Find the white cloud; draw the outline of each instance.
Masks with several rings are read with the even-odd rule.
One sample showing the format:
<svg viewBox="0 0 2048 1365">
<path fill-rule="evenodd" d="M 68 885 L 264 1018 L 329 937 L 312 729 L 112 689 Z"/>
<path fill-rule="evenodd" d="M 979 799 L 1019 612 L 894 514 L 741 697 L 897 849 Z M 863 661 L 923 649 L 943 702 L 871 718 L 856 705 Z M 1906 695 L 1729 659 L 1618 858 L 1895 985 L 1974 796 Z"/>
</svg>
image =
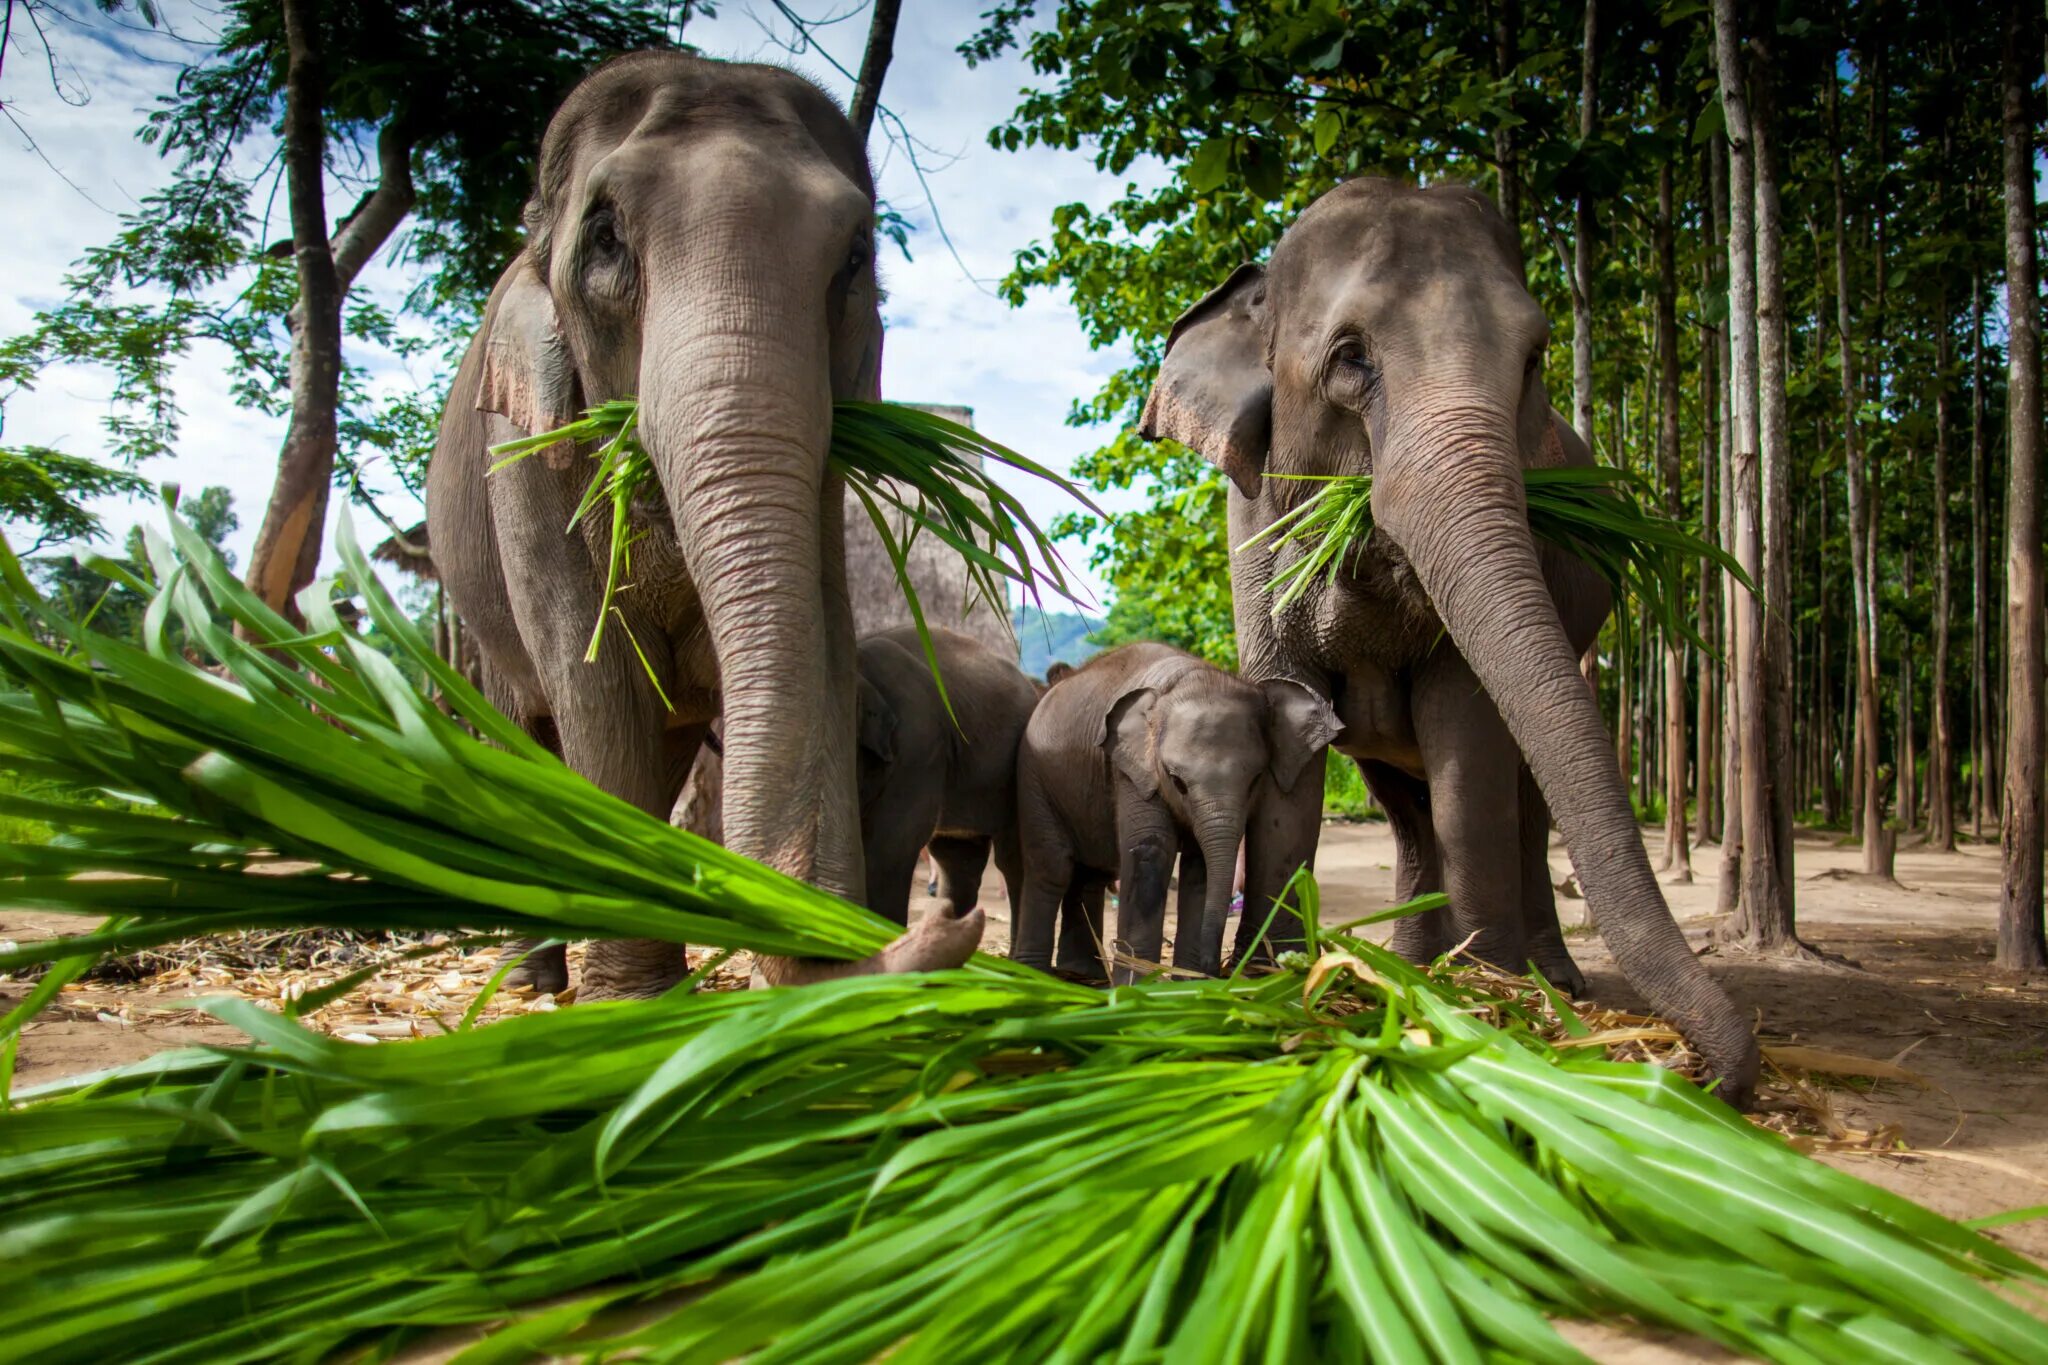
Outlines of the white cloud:
<svg viewBox="0 0 2048 1365">
<path fill-rule="evenodd" d="M 1038 293 L 1021 309 L 1009 308 L 991 293 L 1017 249 L 1047 232 L 1052 208 L 1076 200 L 1100 206 L 1122 191 L 1125 178 L 1098 173 L 1086 155 L 1038 148 L 1003 154 L 986 145 L 986 132 L 1007 115 L 1031 72 L 1016 56 L 970 71 L 953 48 L 979 26 L 980 0 L 914 1 L 906 6 L 882 100 L 923 144 L 930 199 L 903 151 L 873 141 L 882 194 L 917 225 L 907 263 L 888 247 L 884 395 L 897 399 L 962 403 L 974 408 L 977 426 L 999 441 L 1061 471 L 1107 435 L 1065 426 L 1070 404 L 1091 394 L 1128 354 L 1091 351 L 1068 301 Z M 0 238 L 9 242 L 7 274 L 0 284 L 0 335 L 25 330 L 35 309 L 58 301 L 63 275 L 83 249 L 111 237 L 117 213 L 165 181 L 168 167 L 133 135 L 154 99 L 170 90 L 179 63 L 197 50 L 171 35 L 112 28 L 81 5 L 88 17 L 53 30 L 62 53 L 93 98 L 80 108 L 62 102 L 17 47 L 6 66 L 7 100 L 55 171 L 10 127 L 0 132 Z M 203 347 L 177 369 L 176 387 L 184 418 L 179 454 L 146 469 L 150 478 L 193 486 L 221 482 L 233 491 L 244 526 L 230 544 L 245 560 L 271 484 L 283 423 L 234 406 L 227 392 L 225 357 Z M 10 401 L 5 439 L 97 453 L 109 384 L 105 375 L 75 368 L 49 374 L 36 392 Z M 806 72 L 843 100 L 852 84 L 815 53 L 792 58 L 766 35 L 791 35 L 791 25 L 766 1 L 725 5 L 716 20 L 693 20 L 687 37 L 716 56 L 784 62 Z M 864 11 L 818 31 L 827 52 L 850 71 L 857 68 L 868 20 Z M 407 284 L 402 272 L 381 263 L 359 285 L 394 309 Z M 1036 516 L 1050 517 L 1068 504 L 1035 480 L 1010 480 Z M 204 37 L 206 12 L 167 5 L 174 34 Z M 408 374 L 389 356 L 371 356 L 378 386 L 404 385 Z M 118 534 L 141 509 L 106 508 L 109 527 Z M 383 503 L 401 522 L 419 511 L 400 494 Z M 966 269 L 949 253 L 933 221 L 934 206 Z M 336 188 L 329 199 L 345 205 L 355 193 Z"/>
</svg>

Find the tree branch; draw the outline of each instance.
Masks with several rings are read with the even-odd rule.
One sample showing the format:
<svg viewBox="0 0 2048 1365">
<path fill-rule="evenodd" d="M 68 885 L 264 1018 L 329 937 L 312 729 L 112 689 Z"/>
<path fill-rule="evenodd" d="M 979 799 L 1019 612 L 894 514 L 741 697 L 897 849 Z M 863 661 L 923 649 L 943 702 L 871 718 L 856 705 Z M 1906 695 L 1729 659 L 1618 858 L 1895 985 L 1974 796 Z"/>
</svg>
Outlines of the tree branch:
<svg viewBox="0 0 2048 1365">
<path fill-rule="evenodd" d="M 380 132 L 378 140 L 379 185 L 337 233 L 331 245 L 337 282 L 345 294 L 360 270 L 381 247 L 410 212 L 416 200 L 410 165 L 413 141 L 402 117 L 394 117 Z"/>
<path fill-rule="evenodd" d="M 901 0 L 874 0 L 870 29 L 860 70 L 853 94 L 849 117 L 863 144 L 868 140 L 884 78 L 893 56 L 893 39 L 896 30 Z"/>
</svg>

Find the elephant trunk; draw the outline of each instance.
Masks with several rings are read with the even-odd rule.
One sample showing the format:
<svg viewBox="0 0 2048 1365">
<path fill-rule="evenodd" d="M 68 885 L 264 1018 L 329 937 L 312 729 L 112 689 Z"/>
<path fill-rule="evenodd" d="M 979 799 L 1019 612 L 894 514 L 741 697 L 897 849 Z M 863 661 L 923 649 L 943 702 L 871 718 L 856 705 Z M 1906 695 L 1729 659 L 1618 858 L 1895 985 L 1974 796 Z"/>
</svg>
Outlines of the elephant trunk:
<svg viewBox="0 0 2048 1365">
<path fill-rule="evenodd" d="M 1205 869 L 1204 894 L 1197 966 L 1208 975 L 1221 975 L 1224 933 L 1233 887 L 1237 851 L 1245 835 L 1246 814 L 1241 800 L 1233 808 L 1213 809 L 1202 814 L 1195 832 Z M 1182 935 L 1192 932 L 1194 926 L 1180 926 Z"/>
<path fill-rule="evenodd" d="M 1587 689 L 1540 570 L 1528 523 L 1513 408 L 1438 406 L 1393 413 L 1376 433 L 1375 520 L 1404 552 L 1453 641 L 1485 688 L 1529 762 L 1566 841 L 1593 917 L 1626 977 L 1656 1011 L 1676 1023 L 1721 1079 L 1723 1097 L 1740 1106 L 1749 1100 L 1760 1064 L 1756 1039 L 1734 1004 L 1698 962 L 1669 912 L 1652 873 L 1595 699 Z"/>
<path fill-rule="evenodd" d="M 845 584 L 841 481 L 827 469 L 834 400 L 824 265 L 816 281 L 796 265 L 807 254 L 792 244 L 735 241 L 729 250 L 707 242 L 701 227 L 672 275 L 682 287 L 646 307 L 641 383 L 644 437 L 668 504 L 718 663 L 723 724 L 723 828 L 727 848 L 840 895 L 859 900 L 865 889 L 855 782 L 856 682 L 853 625 Z M 979 912 L 914 933 L 860 963 L 763 960 L 759 966 L 770 982 L 790 983 L 863 972 L 938 969 L 960 965 L 980 940 Z"/>
</svg>

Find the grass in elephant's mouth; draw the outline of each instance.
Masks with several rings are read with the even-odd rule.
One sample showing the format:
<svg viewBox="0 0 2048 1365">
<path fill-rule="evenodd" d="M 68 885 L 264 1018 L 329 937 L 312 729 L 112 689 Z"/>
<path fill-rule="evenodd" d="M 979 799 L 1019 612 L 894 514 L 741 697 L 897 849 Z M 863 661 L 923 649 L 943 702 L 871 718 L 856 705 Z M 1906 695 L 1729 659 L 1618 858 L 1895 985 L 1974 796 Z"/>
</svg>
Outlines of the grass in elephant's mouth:
<svg viewBox="0 0 2048 1365">
<path fill-rule="evenodd" d="M 255 1046 L 180 1053 L 18 1097 L 0 1116 L 0 1336 L 19 1358 L 92 1362 L 131 1349 L 161 1360 L 388 1358 L 435 1328 L 462 1329 L 470 1362 L 570 1353 L 659 1360 L 1318 1359 L 1576 1361 L 1547 1317 L 1616 1316 L 1677 1328 L 1771 1360 L 2048 1359 L 2048 1328 L 1986 1283 L 2039 1289 L 2048 1274 L 1975 1232 L 1803 1157 L 1658 1066 L 1613 1063 L 1594 1025 L 1537 987 L 1408 964 L 1366 941 L 1326 932 L 1271 974 L 1093 990 L 983 957 L 956 972 L 585 1006 L 376 1046 L 344 1044 L 242 1000 L 212 1005 Z M 443 665 L 380 586 L 344 524 L 344 573 L 385 640 L 444 693 L 445 714 L 335 614 L 330 584 L 302 596 L 303 631 L 251 597 L 202 540 L 176 522 L 150 545 L 158 582 L 145 649 L 98 635 L 40 599 L 9 552 L 0 557 L 0 768 L 58 783 L 58 793 L 4 803 L 65 833 L 49 845 L 0 847 L 0 892 L 10 904 L 108 917 L 93 933 L 0 953 L 0 966 L 54 964 L 0 1029 L 0 1094 L 20 1027 L 94 958 L 215 930 L 311 924 L 659 939 L 838 958 L 871 952 L 893 926 L 638 812 L 576 778 Z M 252 860 L 302 858 L 303 874 L 249 876 Z M 178 628 L 226 677 L 171 649 Z"/>
<path fill-rule="evenodd" d="M 923 605 L 907 571 L 907 556 L 917 534 L 932 534 L 961 555 L 975 593 L 1005 622 L 1011 614 L 1000 580 L 1010 580 L 1035 597 L 1041 585 L 1086 609 L 1091 605 L 1076 594 L 1060 557 L 1021 501 L 988 474 L 986 464 L 1004 465 L 1047 481 L 1099 516 L 1106 514 L 1068 480 L 962 425 L 917 409 L 889 403 L 843 401 L 835 404 L 829 466 L 853 491 L 879 533 L 911 612 L 943 701 L 952 710 L 935 654 Z M 596 660 L 607 620 L 615 617 L 659 692 L 660 682 L 614 600 L 631 575 L 632 504 L 653 490 L 654 470 L 637 435 L 639 400 L 624 397 L 598 405 L 564 427 L 495 446 L 492 471 L 564 442 L 595 446 L 592 478 L 566 530 L 573 531 L 598 508 L 608 505 L 612 516 L 606 585 L 585 658 Z"/>
<path fill-rule="evenodd" d="M 1714 647 L 1700 637 L 1686 606 L 1685 574 L 1702 559 L 1751 583 L 1732 555 L 1650 507 L 1645 486 L 1635 474 L 1610 466 L 1524 470 L 1526 506 L 1532 534 L 1576 555 L 1603 576 L 1618 596 L 1638 600 L 1664 634 L 1712 654 Z M 1373 534 L 1372 476 L 1267 476 L 1310 479 L 1323 485 L 1309 498 L 1236 548 L 1240 551 L 1298 544 L 1301 552 L 1269 581 L 1276 615 L 1321 579 L 1332 583 Z M 1626 629 L 1626 612 L 1616 617 Z"/>
</svg>

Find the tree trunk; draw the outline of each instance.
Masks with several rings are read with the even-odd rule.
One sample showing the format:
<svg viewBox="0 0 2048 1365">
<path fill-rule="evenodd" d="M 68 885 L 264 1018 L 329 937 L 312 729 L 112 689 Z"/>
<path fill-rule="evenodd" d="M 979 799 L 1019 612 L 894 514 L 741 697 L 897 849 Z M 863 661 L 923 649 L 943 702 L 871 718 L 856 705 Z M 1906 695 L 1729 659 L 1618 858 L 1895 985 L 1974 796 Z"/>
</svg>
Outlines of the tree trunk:
<svg viewBox="0 0 2048 1365">
<path fill-rule="evenodd" d="M 314 42 L 311 0 L 286 0 L 282 6 L 288 53 L 283 149 L 299 296 L 293 315 L 290 379 L 292 412 L 274 486 L 253 551 L 249 571 L 249 584 L 274 610 L 289 611 L 293 595 L 312 580 L 318 562 L 335 453 L 341 355 L 341 290 L 327 233 L 324 199 L 324 77 Z"/>
<path fill-rule="evenodd" d="M 1973 838 L 1982 843 L 1988 802 L 1988 776 L 1991 750 L 1988 693 L 1987 621 L 1990 609 L 1988 542 L 1989 524 L 1984 432 L 1984 288 L 1981 267 L 1972 272 L 1971 341 L 1972 355 L 1971 404 L 1972 592 L 1971 799 Z"/>
<path fill-rule="evenodd" d="M 2002 849 L 2003 874 L 1996 965 L 2012 971 L 2048 970 L 2048 932 L 2043 919 L 2043 565 L 2040 484 L 2042 406 L 2040 390 L 2040 319 L 2035 242 L 2035 135 L 2030 95 L 2031 11 L 2018 0 L 2008 0 L 2003 59 L 2003 119 L 2009 376 L 2006 503 L 2007 655 L 2006 749 Z"/>
<path fill-rule="evenodd" d="M 1914 722 L 1913 645 L 1910 636 L 1902 630 L 1899 644 L 1898 681 L 1895 691 L 1895 823 L 1899 831 L 1909 830 L 1917 824 L 1916 735 Z M 1905 548 L 1902 556 L 1900 584 L 1905 598 L 1910 603 L 1915 587 L 1914 560 L 1910 543 Z"/>
<path fill-rule="evenodd" d="M 1835 215 L 1835 286 L 1849 519 L 1852 610 L 1855 627 L 1857 789 L 1861 802 L 1857 825 L 1864 848 L 1863 872 L 1889 878 L 1892 873 L 1891 847 L 1884 824 L 1878 774 L 1878 728 L 1871 578 L 1871 508 L 1857 418 L 1858 401 L 1847 239 L 1847 203 L 1840 154 L 1837 55 L 1830 50 L 1824 75 Z"/>
<path fill-rule="evenodd" d="M 1713 818 L 1717 787 L 1714 765 L 1713 718 L 1716 680 L 1713 660 L 1708 653 L 1697 653 L 1696 680 L 1697 704 L 1694 740 L 1695 841 L 1703 846 L 1711 840 L 1715 827 Z M 1700 333 L 1701 410 L 1706 415 L 1699 450 L 1701 493 L 1701 538 L 1711 544 L 1716 536 L 1714 485 L 1718 434 L 1715 358 L 1719 343 L 1714 329 L 1703 326 Z M 1703 557 L 1698 563 L 1698 591 L 1695 626 L 1701 640 L 1714 640 L 1713 587 L 1715 578 L 1710 561 Z"/>
<path fill-rule="evenodd" d="M 1790 522 L 1792 453 L 1788 412 L 1789 350 L 1779 178 L 1774 72 L 1771 63 L 1776 26 L 1766 25 L 1754 40 L 1752 135 L 1754 147 L 1758 312 L 1758 435 L 1762 485 L 1765 592 L 1763 628 L 1765 751 L 1768 783 L 1766 813 L 1772 863 L 1766 880 L 1749 874 L 1758 891 L 1758 916 L 1772 919 L 1760 932 L 1764 945 L 1781 947 L 1795 942 L 1794 811 L 1794 665 L 1791 624 L 1796 608 L 1792 578 L 1796 551 Z"/>
<path fill-rule="evenodd" d="M 1590 442 L 1593 418 L 1593 354 L 1591 292 L 1593 287 L 1593 199 L 1590 187 L 1582 186 L 1576 199 L 1573 274 L 1573 339 L 1574 409 L 1578 429 Z M 1591 139 L 1595 125 L 1598 69 L 1596 0 L 1585 0 L 1579 135 L 1582 146 Z"/>
<path fill-rule="evenodd" d="M 288 53 L 283 153 L 299 297 L 289 316 L 291 334 L 290 379 L 292 410 L 272 492 L 251 555 L 246 582 L 272 609 L 295 616 L 292 598 L 314 579 L 320 557 L 338 437 L 342 307 L 352 280 L 411 210 L 414 194 L 409 170 L 411 146 L 400 119 L 394 118 L 379 135 L 379 188 L 330 243 L 324 197 L 324 75 L 315 45 L 316 6 L 309 0 L 286 0 L 282 6 Z"/>
<path fill-rule="evenodd" d="M 1719 78 L 1729 150 L 1729 317 L 1732 351 L 1731 390 L 1734 556 L 1758 590 L 1764 585 L 1756 440 L 1757 388 L 1754 162 L 1734 0 L 1714 0 L 1713 13 Z M 1732 900 L 1733 923 L 1745 936 L 1753 919 L 1752 864 L 1769 864 L 1768 833 L 1756 815 L 1767 803 L 1761 610 L 1756 594 L 1738 582 L 1734 590 L 1731 666 L 1737 700 L 1735 714 L 1741 775 L 1738 817 L 1745 855 L 1738 887 L 1721 889 L 1724 902 Z"/>
<path fill-rule="evenodd" d="M 1732 916 L 1740 897 L 1742 853 L 1741 795 L 1743 786 L 1741 729 L 1735 661 L 1737 583 L 1732 574 L 1719 574 L 1722 664 L 1720 705 L 1722 750 L 1722 853 L 1717 890 L 1717 912 Z M 1734 473 L 1737 422 L 1735 404 L 1737 373 L 1733 308 L 1728 325 L 1721 331 L 1717 367 L 1721 377 L 1718 426 L 1719 544 L 1731 554 L 1735 554 Z M 1730 226 L 1727 145 L 1724 139 L 1712 139 L 1709 144 L 1711 214 L 1718 227 Z M 1724 238 L 1719 249 L 1725 259 L 1732 257 L 1732 244 Z M 1734 281 L 1723 281 L 1732 306 L 1735 296 Z"/>
<path fill-rule="evenodd" d="M 1935 427 L 1933 462 L 1936 560 L 1932 690 L 1929 698 L 1931 727 L 1928 788 L 1928 845 L 1937 851 L 1951 852 L 1955 849 L 1952 734 L 1949 703 L 1949 621 L 1952 599 L 1948 469 L 1951 384 L 1950 292 L 1945 277 L 1937 301 Z M 1942 139 L 1945 165 L 1950 159 L 1950 139 L 1945 128 Z"/>
<path fill-rule="evenodd" d="M 867 42 L 852 98 L 849 117 L 863 145 L 868 141 L 883 82 L 893 57 L 893 44 L 902 0 L 874 0 Z"/>
<path fill-rule="evenodd" d="M 1658 454 L 1666 514 L 1676 523 L 1682 518 L 1679 411 L 1680 397 L 1674 209 L 1674 173 L 1670 158 L 1664 158 L 1659 171 L 1656 234 L 1659 279 L 1656 306 L 1657 345 L 1659 361 Z M 1682 881 L 1692 881 L 1686 774 L 1687 759 L 1685 662 L 1682 641 L 1667 633 L 1664 638 L 1664 726 L 1662 747 L 1665 803 L 1665 868 Z M 1660 103 L 1669 110 L 1674 65 L 1666 56 L 1659 63 Z"/>
<path fill-rule="evenodd" d="M 1736 655 L 1744 780 L 1741 806 L 1744 850 L 1741 891 L 1735 917 L 1722 926 L 1721 937 L 1748 947 L 1775 950 L 1796 945 L 1790 866 L 1789 688 L 1788 441 L 1785 405 L 1786 351 L 1781 238 L 1772 140 L 1767 34 L 1751 36 L 1757 98 L 1752 106 L 1734 0 L 1714 0 L 1714 23 L 1731 161 L 1730 314 L 1737 347 L 1736 556 L 1763 596 L 1738 586 Z"/>
<path fill-rule="evenodd" d="M 1496 120 L 1493 136 L 1500 212 L 1510 226 L 1518 262 L 1522 262 L 1521 219 L 1521 185 L 1517 144 L 1512 120 Z M 1509 79 L 1519 62 L 1519 0 L 1493 0 L 1491 11 L 1495 79 L 1503 83 Z"/>
</svg>

